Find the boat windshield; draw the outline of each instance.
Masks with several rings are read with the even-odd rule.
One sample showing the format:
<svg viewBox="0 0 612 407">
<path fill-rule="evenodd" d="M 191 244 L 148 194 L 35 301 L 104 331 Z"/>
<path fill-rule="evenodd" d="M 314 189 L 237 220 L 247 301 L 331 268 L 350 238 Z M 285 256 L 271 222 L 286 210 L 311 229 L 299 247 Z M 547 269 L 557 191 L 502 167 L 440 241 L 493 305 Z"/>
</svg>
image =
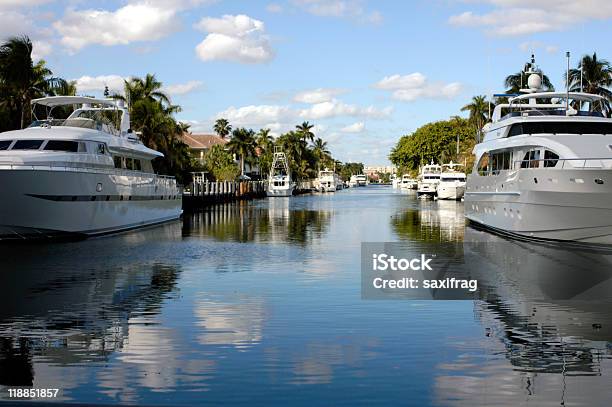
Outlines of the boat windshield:
<svg viewBox="0 0 612 407">
<path fill-rule="evenodd" d="M 114 135 L 119 135 L 119 131 L 122 114 L 121 110 L 109 108 L 82 108 L 76 110 L 65 119 L 55 119 L 52 115 L 52 109 L 47 115 L 47 119 L 42 120 L 36 119 L 29 127 L 50 127 L 60 126 L 84 128 L 96 130 L 108 133 Z"/>
</svg>

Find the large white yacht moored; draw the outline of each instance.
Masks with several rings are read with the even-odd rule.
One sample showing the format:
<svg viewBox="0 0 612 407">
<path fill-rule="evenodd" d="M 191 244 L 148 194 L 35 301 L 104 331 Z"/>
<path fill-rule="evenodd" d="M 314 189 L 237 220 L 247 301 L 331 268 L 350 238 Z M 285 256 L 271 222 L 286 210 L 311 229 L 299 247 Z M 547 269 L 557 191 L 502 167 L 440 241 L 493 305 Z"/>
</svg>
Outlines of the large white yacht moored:
<svg viewBox="0 0 612 407">
<path fill-rule="evenodd" d="M 291 179 L 291 174 L 286 154 L 276 145 L 271 170 L 268 179 L 268 184 L 266 192 L 268 197 L 287 197 L 292 196 L 295 185 Z"/>
<path fill-rule="evenodd" d="M 427 197 L 432 198 L 436 196 L 437 191 L 437 187 L 440 181 L 441 170 L 441 166 L 432 162 L 431 164 L 427 164 L 421 167 L 418 179 L 417 194 L 418 197 Z"/>
<path fill-rule="evenodd" d="M 76 234 L 88 236 L 120 231 L 176 219 L 182 214 L 182 196 L 174 178 L 155 174 L 151 160 L 164 155 L 144 146 L 130 128 L 129 112 L 121 102 L 74 96 L 57 96 L 32 100 L 33 114 L 45 110 L 48 119 L 35 121 L 26 129 L 0 133 L 0 184 L 3 188 L 0 203 L 0 238 L 52 237 L 57 235 Z M 54 109 L 69 109 L 76 108 L 65 120 L 51 119 Z"/>
<path fill-rule="evenodd" d="M 452 161 L 448 164 L 443 164 L 440 177 L 440 181 L 437 187 L 437 199 L 458 200 L 463 199 L 464 195 L 466 182 L 466 174 L 462 169 L 464 165 L 453 163 Z"/>
<path fill-rule="evenodd" d="M 591 243 L 612 244 L 612 136 L 612 124 L 608 102 L 600 96 L 582 93 L 556 92 L 539 92 L 541 78 L 538 72 L 532 72 L 529 81 L 530 92 L 510 99 L 508 103 L 495 106 L 491 124 L 486 124 L 484 141 L 474 147 L 476 159 L 474 169 L 468 177 L 465 199 L 466 217 L 471 221 L 508 233 L 531 238 L 577 241 Z"/>
</svg>

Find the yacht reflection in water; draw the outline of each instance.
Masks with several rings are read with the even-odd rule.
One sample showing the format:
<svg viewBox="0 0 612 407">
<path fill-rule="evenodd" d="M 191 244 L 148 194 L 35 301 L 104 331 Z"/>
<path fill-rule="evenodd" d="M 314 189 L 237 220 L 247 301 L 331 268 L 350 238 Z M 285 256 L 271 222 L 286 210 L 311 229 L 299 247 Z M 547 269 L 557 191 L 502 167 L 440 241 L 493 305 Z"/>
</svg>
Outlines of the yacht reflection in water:
<svg viewBox="0 0 612 407">
<path fill-rule="evenodd" d="M 475 314 L 484 327 L 485 335 L 481 343 L 472 346 L 487 349 L 491 359 L 477 362 L 469 359 L 470 345 L 461 345 L 460 357 L 448 369 L 450 375 L 438 377 L 436 387 L 444 405 L 520 405 L 529 401 L 537 405 L 565 403 L 573 405 L 609 405 L 610 394 L 605 391 L 612 377 L 612 251 L 574 246 L 556 243 L 535 243 L 509 239 L 468 227 L 465 233 L 464 256 L 481 288 L 482 300 L 475 302 Z M 511 370 L 503 366 L 509 361 Z M 463 375 L 457 374 L 456 370 L 463 370 Z"/>
<path fill-rule="evenodd" d="M 173 223 L 148 231 L 142 231 L 109 238 L 93 239 L 85 242 L 45 245 L 18 245 L 0 246 L 0 257 L 3 263 L 0 281 L 0 388 L 15 386 L 31 386 L 40 383 L 47 384 L 54 381 L 54 377 L 35 377 L 49 365 L 66 365 L 105 361 L 110 354 L 123 348 L 128 336 L 128 326 L 131 318 L 158 315 L 163 299 L 173 295 L 180 269 L 173 265 L 151 262 L 142 246 L 150 232 L 158 239 L 169 240 L 180 237 L 180 223 Z M 66 389 L 71 384 L 63 382 L 64 378 L 57 378 L 57 386 Z"/>
<path fill-rule="evenodd" d="M 328 212 L 319 210 L 311 210 L 292 206 L 291 198 L 280 198 L 266 201 L 264 206 L 259 206 L 257 202 L 242 201 L 233 203 L 212 206 L 199 213 L 184 217 L 184 235 L 192 237 L 211 237 L 219 241 L 288 243 L 302 245 L 321 238 L 327 230 L 332 214 Z"/>
<path fill-rule="evenodd" d="M 430 242 L 462 242 L 465 228 L 465 220 L 463 216 L 463 202 L 447 201 L 415 200 L 416 207 L 404 210 L 394 215 L 391 219 L 393 229 L 401 240 L 410 240 Z"/>
</svg>

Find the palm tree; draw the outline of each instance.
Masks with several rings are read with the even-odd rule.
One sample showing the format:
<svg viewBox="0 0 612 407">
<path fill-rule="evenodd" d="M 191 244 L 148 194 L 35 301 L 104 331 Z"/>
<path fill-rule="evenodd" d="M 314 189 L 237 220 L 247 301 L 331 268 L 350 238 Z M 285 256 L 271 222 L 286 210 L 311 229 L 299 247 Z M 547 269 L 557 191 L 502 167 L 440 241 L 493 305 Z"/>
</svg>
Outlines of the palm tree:
<svg viewBox="0 0 612 407">
<path fill-rule="evenodd" d="M 461 108 L 461 111 L 469 111 L 469 120 L 476 130 L 477 138 L 479 141 L 483 125 L 489 120 L 489 111 L 491 107 L 489 103 L 484 95 L 473 96 L 471 103 L 466 105 Z"/>
<path fill-rule="evenodd" d="M 612 93 L 609 88 L 612 84 L 612 65 L 606 60 L 598 59 L 596 53 L 591 56 L 585 54 L 578 64 L 578 68 L 569 70 L 569 86 L 571 92 L 577 92 L 581 91 L 581 75 L 582 77 L 582 91 L 589 93 L 600 95 L 612 101 Z"/>
<path fill-rule="evenodd" d="M 244 167 L 245 159 L 255 154 L 255 150 L 256 144 L 254 131 L 250 129 L 238 128 L 233 131 L 231 139 L 227 144 L 227 147 L 230 152 L 240 157 L 240 162 L 241 176 L 244 176 Z"/>
<path fill-rule="evenodd" d="M 273 145 L 274 141 L 273 137 L 270 134 L 271 130 L 267 128 L 262 128 L 257 134 L 257 143 L 258 147 L 265 151 L 269 149 Z"/>
<path fill-rule="evenodd" d="M 190 124 L 183 122 L 178 122 L 177 125 L 177 132 L 179 135 L 183 135 L 185 133 L 191 133 L 189 130 L 191 126 Z"/>
<path fill-rule="evenodd" d="M 0 81 L 6 105 L 12 110 L 20 111 L 20 127 L 23 128 L 30 114 L 30 101 L 35 98 L 47 95 L 53 86 L 57 86 L 65 82 L 62 78 L 53 78 L 51 70 L 47 68 L 44 59 L 34 64 L 31 56 L 33 48 L 31 40 L 26 36 L 21 37 L 12 37 L 0 46 Z"/>
<path fill-rule="evenodd" d="M 154 74 L 146 74 L 145 79 L 136 77 L 125 81 L 125 96 L 129 99 L 130 105 L 140 100 L 144 100 L 157 101 L 163 104 L 171 105 L 170 98 L 166 93 L 162 91 L 163 84 L 157 80 Z"/>
<path fill-rule="evenodd" d="M 505 78 L 504 82 L 504 86 L 507 88 L 506 93 L 509 94 L 514 94 L 519 93 L 520 89 L 524 89 L 527 85 L 528 78 L 524 71 L 521 71 L 514 74 L 509 75 Z M 554 86 L 552 84 L 550 80 L 546 75 L 542 74 L 542 86 L 546 91 L 550 91 L 554 90 Z"/>
<path fill-rule="evenodd" d="M 223 139 L 228 135 L 229 135 L 232 130 L 232 126 L 228 123 L 230 122 L 224 118 L 220 118 L 215 121 L 214 128 L 214 130 L 217 135 Z"/>
<path fill-rule="evenodd" d="M 313 153 L 319 163 L 322 161 L 331 161 L 331 154 L 327 147 L 327 142 L 320 138 L 316 138 L 313 143 Z"/>
<path fill-rule="evenodd" d="M 307 140 L 313 141 L 315 136 L 315 134 L 311 130 L 315 127 L 307 121 L 305 121 L 300 125 L 296 125 L 296 130 L 300 135 L 304 141 L 309 141 Z"/>
</svg>

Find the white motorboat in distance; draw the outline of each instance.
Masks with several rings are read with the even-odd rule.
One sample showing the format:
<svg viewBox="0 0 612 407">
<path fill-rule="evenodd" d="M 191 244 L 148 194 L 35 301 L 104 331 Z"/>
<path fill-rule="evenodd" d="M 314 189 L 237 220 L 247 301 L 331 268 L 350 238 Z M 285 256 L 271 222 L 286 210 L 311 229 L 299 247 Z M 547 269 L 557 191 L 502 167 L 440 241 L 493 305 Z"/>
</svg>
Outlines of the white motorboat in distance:
<svg viewBox="0 0 612 407">
<path fill-rule="evenodd" d="M 182 212 L 182 196 L 174 178 L 155 174 L 152 165 L 152 160 L 164 154 L 146 147 L 131 130 L 128 109 L 119 101 L 73 96 L 57 96 L 32 100 L 33 113 L 47 111 L 47 119 L 35 121 L 26 129 L 0 133 L 0 184 L 3 188 L 0 203 L 0 238 L 39 238 L 70 234 L 89 236 L 120 231 L 149 225 L 179 218 Z M 66 120 L 51 119 L 54 109 L 61 106 L 68 108 L 79 106 Z"/>
<path fill-rule="evenodd" d="M 436 195 L 441 173 L 441 166 L 432 162 L 431 164 L 427 164 L 421 167 L 418 183 L 417 192 L 417 197 L 425 197 L 434 198 Z"/>
<path fill-rule="evenodd" d="M 455 200 L 459 200 L 463 198 L 465 190 L 466 180 L 466 174 L 462 169 L 464 165 L 452 163 L 452 161 L 448 164 L 443 164 L 439 183 L 437 187 L 437 199 Z"/>
<path fill-rule="evenodd" d="M 474 147 L 476 159 L 474 169 L 467 179 L 465 202 L 466 217 L 473 222 L 511 234 L 529 238 L 563 240 L 612 245 L 612 124 L 610 106 L 603 97 L 593 94 L 562 92 L 539 92 L 541 81 L 540 71 L 535 71 L 528 77 L 529 93 L 509 99 L 509 103 L 495 106 L 491 122 L 484 127 L 484 141 Z"/>
<path fill-rule="evenodd" d="M 276 145 L 271 170 L 269 175 L 267 189 L 266 193 L 268 197 L 287 197 L 292 196 L 295 185 L 291 179 L 291 174 L 288 162 L 285 153 Z"/>
<path fill-rule="evenodd" d="M 317 190 L 321 192 L 334 192 L 337 190 L 342 189 L 342 183 L 339 177 L 335 172 L 335 171 L 327 169 L 319 171 L 317 179 L 315 183 Z"/>
<path fill-rule="evenodd" d="M 418 188 L 418 181 L 407 174 L 404 174 L 402 177 L 399 185 L 401 189 L 405 189 L 414 190 Z"/>
</svg>

